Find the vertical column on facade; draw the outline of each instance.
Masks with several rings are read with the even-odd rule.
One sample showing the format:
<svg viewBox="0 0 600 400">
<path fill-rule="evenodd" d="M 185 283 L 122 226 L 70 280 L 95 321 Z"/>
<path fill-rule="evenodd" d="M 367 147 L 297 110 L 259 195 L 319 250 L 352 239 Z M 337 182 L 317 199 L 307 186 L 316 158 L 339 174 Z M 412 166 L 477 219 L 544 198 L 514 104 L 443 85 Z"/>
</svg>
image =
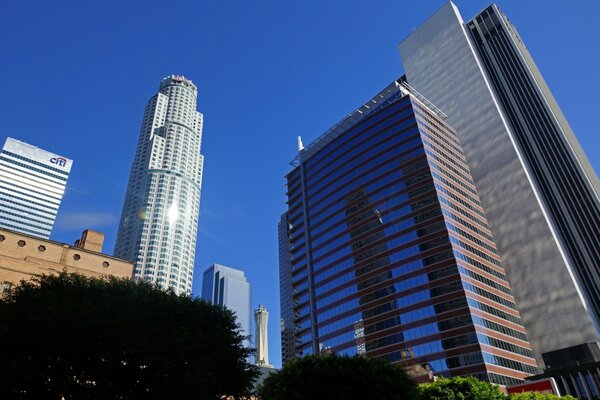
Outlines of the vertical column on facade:
<svg viewBox="0 0 600 400">
<path fill-rule="evenodd" d="M 306 257 L 307 278 L 308 284 L 311 327 L 311 334 L 313 354 L 319 354 L 319 348 L 317 340 L 317 319 L 315 314 L 314 295 L 313 286 L 312 251 L 311 247 L 308 211 L 306 190 L 305 173 L 303 157 L 303 150 L 299 151 L 300 176 L 302 195 L 302 199 L 303 215 L 305 227 Z"/>
</svg>

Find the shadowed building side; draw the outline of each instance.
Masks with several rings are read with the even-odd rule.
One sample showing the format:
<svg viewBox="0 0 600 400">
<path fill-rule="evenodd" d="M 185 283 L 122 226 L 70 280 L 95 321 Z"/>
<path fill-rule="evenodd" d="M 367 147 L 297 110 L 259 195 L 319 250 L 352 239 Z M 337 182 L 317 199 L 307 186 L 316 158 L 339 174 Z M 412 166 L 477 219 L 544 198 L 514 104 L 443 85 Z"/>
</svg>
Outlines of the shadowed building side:
<svg viewBox="0 0 600 400">
<path fill-rule="evenodd" d="M 598 198 L 598 179 L 514 27 L 494 4 L 465 25 L 455 5 L 449 2 L 400 43 L 399 47 L 408 83 L 449 115 L 447 121 L 457 130 L 476 185 L 539 364 L 543 365 L 542 353 L 599 340 L 600 280 L 600 210 Z"/>
</svg>

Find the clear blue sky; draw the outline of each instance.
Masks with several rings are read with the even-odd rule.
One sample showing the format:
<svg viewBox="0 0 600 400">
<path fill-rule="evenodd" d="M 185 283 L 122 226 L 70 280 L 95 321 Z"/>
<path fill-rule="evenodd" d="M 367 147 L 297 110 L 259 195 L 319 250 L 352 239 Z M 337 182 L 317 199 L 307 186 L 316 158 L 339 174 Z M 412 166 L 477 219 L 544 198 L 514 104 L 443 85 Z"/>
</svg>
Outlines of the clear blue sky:
<svg viewBox="0 0 600 400">
<path fill-rule="evenodd" d="M 296 152 L 296 136 L 301 134 L 306 144 L 403 73 L 396 44 L 443 4 L 443 0 L 365 1 L 287 1 L 277 0 L 243 1 L 88 1 L 0 0 L 0 142 L 10 136 L 74 159 L 74 166 L 51 239 L 72 243 L 86 227 L 106 233 L 106 251 L 112 253 L 124 193 L 145 104 L 156 91 L 162 76 L 182 73 L 199 86 L 199 110 L 205 114 L 203 148 L 205 164 L 194 289 L 199 294 L 203 270 L 215 262 L 245 270 L 253 287 L 253 305 L 265 304 L 270 313 L 270 360 L 280 366 L 277 223 L 285 207 L 284 175 L 290 170 L 288 163 Z M 600 26 L 589 19 L 600 12 L 600 1 L 567 1 L 499 0 L 499 5 L 517 27 L 597 171 L 600 167 L 599 106 Z M 457 0 L 465 20 L 488 5 L 483 0 Z"/>
</svg>

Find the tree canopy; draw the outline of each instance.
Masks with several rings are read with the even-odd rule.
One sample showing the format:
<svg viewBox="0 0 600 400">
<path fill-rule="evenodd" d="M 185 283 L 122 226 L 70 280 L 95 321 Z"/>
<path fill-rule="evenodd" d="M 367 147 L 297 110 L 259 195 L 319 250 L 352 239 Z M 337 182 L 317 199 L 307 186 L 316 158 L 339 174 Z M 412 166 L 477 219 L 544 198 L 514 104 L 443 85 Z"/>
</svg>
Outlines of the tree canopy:
<svg viewBox="0 0 600 400">
<path fill-rule="evenodd" d="M 263 400 L 291 400 L 324 399 L 363 400 L 367 399 L 390 400 L 412 400 L 418 398 L 417 384 L 400 368 L 378 359 L 368 359 L 357 356 L 351 357 L 335 355 L 320 355 L 318 356 L 308 356 L 291 361 L 284 366 L 280 371 L 267 377 L 259 391 L 259 397 Z"/>
<path fill-rule="evenodd" d="M 0 302 L 0 381 L 0 398 L 7 399 L 184 399 L 211 399 L 223 394 L 238 396 L 247 395 L 257 374 L 255 368 L 248 363 L 249 350 L 242 346 L 243 338 L 231 312 L 196 299 L 163 291 L 148 283 L 114 278 L 102 279 L 87 278 L 80 275 L 62 273 L 58 275 L 40 277 L 34 282 L 23 282 Z"/>
<path fill-rule="evenodd" d="M 513 394 L 507 396 L 500 392 L 499 388 L 495 385 L 479 380 L 473 377 L 464 378 L 462 377 L 454 377 L 449 379 L 439 378 L 434 382 L 426 384 L 420 385 L 421 396 L 421 400 L 556 400 L 560 399 L 567 400 L 577 400 L 570 396 L 559 396 L 552 394 L 546 394 L 535 392 L 528 392 Z"/>
<path fill-rule="evenodd" d="M 420 386 L 421 394 L 421 400 L 506 400 L 505 394 L 501 393 L 497 386 L 479 380 L 473 377 L 464 378 L 462 377 L 455 377 L 450 379 L 439 378 L 434 382 L 426 384 Z"/>
</svg>

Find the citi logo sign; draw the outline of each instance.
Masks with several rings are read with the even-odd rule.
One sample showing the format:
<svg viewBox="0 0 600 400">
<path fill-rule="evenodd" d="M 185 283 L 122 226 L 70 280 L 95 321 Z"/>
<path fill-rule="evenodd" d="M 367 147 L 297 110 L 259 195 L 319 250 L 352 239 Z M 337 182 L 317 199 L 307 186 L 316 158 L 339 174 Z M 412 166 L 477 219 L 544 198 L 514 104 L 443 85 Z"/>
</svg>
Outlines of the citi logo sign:
<svg viewBox="0 0 600 400">
<path fill-rule="evenodd" d="M 50 162 L 59 166 L 64 167 L 66 166 L 67 161 L 65 158 L 59 157 L 55 157 L 50 159 Z"/>
</svg>

